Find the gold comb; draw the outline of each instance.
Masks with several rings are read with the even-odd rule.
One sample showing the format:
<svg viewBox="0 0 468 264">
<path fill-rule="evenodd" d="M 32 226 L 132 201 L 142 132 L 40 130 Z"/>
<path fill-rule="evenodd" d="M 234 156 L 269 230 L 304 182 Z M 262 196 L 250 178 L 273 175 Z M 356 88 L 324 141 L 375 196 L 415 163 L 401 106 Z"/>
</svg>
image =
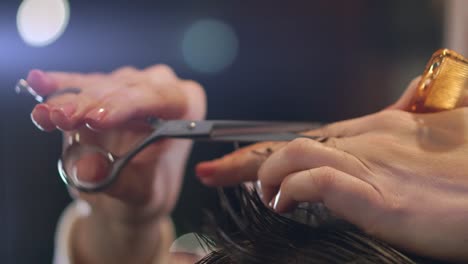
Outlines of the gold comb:
<svg viewBox="0 0 468 264">
<path fill-rule="evenodd" d="M 435 112 L 453 109 L 459 106 L 464 101 L 465 92 L 468 88 L 468 60 L 461 55 L 449 49 L 440 49 L 434 53 L 428 63 L 416 90 L 415 94 L 412 99 L 407 110 L 413 112 L 420 113 Z"/>
</svg>

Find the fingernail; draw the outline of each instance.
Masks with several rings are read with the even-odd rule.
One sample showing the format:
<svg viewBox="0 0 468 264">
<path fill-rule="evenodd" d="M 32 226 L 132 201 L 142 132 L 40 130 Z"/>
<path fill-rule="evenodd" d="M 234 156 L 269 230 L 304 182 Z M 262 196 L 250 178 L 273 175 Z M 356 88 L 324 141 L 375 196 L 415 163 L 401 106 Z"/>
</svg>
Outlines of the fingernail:
<svg viewBox="0 0 468 264">
<path fill-rule="evenodd" d="M 272 209 L 276 211 L 277 209 L 278 204 L 280 199 L 281 193 L 281 189 L 276 195 L 272 201 L 270 201 L 269 205 Z"/>
<path fill-rule="evenodd" d="M 49 93 L 50 90 L 53 89 L 55 84 L 53 79 L 46 73 L 40 70 L 35 69 L 30 71 L 27 77 L 27 81 L 30 86 L 38 93 L 41 94 L 45 94 Z"/>
<path fill-rule="evenodd" d="M 31 119 L 35 126 L 41 130 L 44 131 L 50 131 L 54 129 L 55 127 L 54 125 L 50 123 L 49 114 L 49 110 L 47 106 L 43 104 L 38 104 L 40 105 L 36 105 L 31 114 Z"/>
<path fill-rule="evenodd" d="M 94 132 L 102 132 L 102 130 L 93 126 L 89 123 L 87 122 L 86 124 L 85 122 L 85 126 L 90 130 Z"/>
<path fill-rule="evenodd" d="M 99 108 L 99 109 L 94 110 L 91 112 L 87 114 L 86 118 L 95 121 L 99 122 L 100 121 L 104 118 L 108 111 L 107 110 L 103 108 Z"/>
<path fill-rule="evenodd" d="M 255 187 L 258 194 L 261 199 L 263 200 L 263 198 L 262 185 L 260 180 L 257 180 L 256 183 Z"/>
<path fill-rule="evenodd" d="M 257 180 L 256 183 L 256 188 L 260 191 L 261 191 L 262 185 L 260 180 Z"/>
<path fill-rule="evenodd" d="M 207 162 L 203 162 L 198 164 L 195 169 L 197 177 L 204 178 L 210 177 L 214 174 L 216 170 L 216 166 L 214 161 L 209 161 Z"/>
</svg>

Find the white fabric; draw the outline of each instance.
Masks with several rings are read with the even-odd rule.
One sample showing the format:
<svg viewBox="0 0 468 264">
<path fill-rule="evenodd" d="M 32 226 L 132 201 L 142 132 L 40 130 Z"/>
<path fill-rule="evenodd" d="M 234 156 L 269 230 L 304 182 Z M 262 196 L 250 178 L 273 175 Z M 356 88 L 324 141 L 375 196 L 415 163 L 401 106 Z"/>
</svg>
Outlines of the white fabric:
<svg viewBox="0 0 468 264">
<path fill-rule="evenodd" d="M 71 264 L 71 252 L 70 245 L 71 231 L 76 220 L 82 217 L 87 216 L 90 212 L 89 205 L 85 202 L 80 200 L 76 200 L 68 206 L 62 214 L 59 220 L 56 232 L 55 241 L 55 248 L 54 253 L 53 264 Z"/>
</svg>

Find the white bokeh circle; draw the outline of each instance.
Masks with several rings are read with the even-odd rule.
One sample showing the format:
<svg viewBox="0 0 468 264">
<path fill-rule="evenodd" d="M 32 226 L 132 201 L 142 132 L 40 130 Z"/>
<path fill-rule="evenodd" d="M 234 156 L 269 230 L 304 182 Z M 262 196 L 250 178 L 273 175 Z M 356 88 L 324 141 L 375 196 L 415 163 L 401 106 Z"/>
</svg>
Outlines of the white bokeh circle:
<svg viewBox="0 0 468 264">
<path fill-rule="evenodd" d="M 17 25 L 18 31 L 22 39 L 28 44 L 34 46 L 45 46 L 52 43 L 62 35 L 68 24 L 70 12 L 69 8 L 69 4 L 67 0 L 24 0 L 19 7 L 17 15 Z"/>
</svg>

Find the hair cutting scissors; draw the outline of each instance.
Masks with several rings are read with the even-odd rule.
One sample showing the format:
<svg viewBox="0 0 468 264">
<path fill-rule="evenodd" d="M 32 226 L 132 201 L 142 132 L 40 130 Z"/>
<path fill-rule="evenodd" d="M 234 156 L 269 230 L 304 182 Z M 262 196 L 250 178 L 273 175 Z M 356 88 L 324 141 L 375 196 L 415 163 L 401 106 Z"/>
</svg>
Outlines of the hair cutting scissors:
<svg viewBox="0 0 468 264">
<path fill-rule="evenodd" d="M 153 129 L 150 135 L 137 144 L 129 151 L 123 155 L 117 156 L 99 147 L 95 146 L 83 145 L 78 142 L 72 143 L 63 153 L 58 162 L 58 170 L 62 179 L 67 185 L 84 192 L 94 192 L 102 190 L 112 184 L 117 178 L 122 169 L 127 165 L 129 161 L 144 149 L 150 145 L 164 138 L 175 138 L 219 142 L 237 142 L 251 143 L 263 141 L 289 141 L 301 137 L 322 141 L 327 138 L 316 136 L 308 136 L 299 133 L 317 128 L 321 125 L 317 123 L 252 121 L 218 120 L 202 120 L 198 121 L 178 120 L 161 120 L 149 118 L 147 122 Z M 79 179 L 75 163 L 81 156 L 89 153 L 97 154 L 107 163 L 105 176 L 102 180 L 96 181 L 84 181 Z M 20 80 L 16 87 L 16 92 L 26 91 L 35 97 L 36 100 L 42 102 L 51 97 L 66 93 L 80 93 L 80 89 L 76 88 L 72 88 L 64 89 L 47 97 L 42 97 L 36 94 L 29 86 L 25 80 Z"/>
</svg>

